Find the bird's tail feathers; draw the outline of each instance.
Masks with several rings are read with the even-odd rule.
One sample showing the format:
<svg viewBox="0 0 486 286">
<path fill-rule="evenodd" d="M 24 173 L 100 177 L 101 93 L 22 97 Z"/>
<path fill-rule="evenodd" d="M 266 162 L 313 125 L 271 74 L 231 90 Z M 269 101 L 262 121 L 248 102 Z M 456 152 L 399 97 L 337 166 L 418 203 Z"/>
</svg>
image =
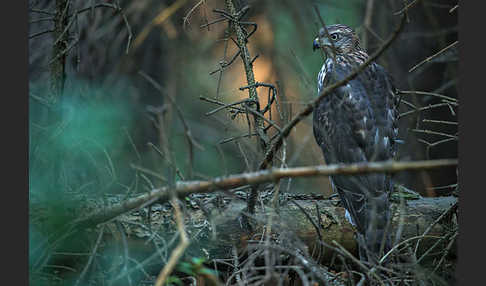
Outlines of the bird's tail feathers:
<svg viewBox="0 0 486 286">
<path fill-rule="evenodd" d="M 391 182 L 388 178 L 378 176 L 374 175 L 350 176 L 344 182 L 338 177 L 333 177 L 332 182 L 340 196 L 344 206 L 348 212 L 358 230 L 357 238 L 359 246 L 360 258 L 370 262 L 375 261 L 380 257 L 391 249 L 390 226 L 391 213 L 388 188 Z M 381 185 L 384 189 L 377 189 L 369 190 L 365 186 L 369 186 L 368 182 L 372 185 Z M 343 184 L 348 188 L 342 188 Z M 380 180 L 380 184 L 376 183 Z"/>
</svg>

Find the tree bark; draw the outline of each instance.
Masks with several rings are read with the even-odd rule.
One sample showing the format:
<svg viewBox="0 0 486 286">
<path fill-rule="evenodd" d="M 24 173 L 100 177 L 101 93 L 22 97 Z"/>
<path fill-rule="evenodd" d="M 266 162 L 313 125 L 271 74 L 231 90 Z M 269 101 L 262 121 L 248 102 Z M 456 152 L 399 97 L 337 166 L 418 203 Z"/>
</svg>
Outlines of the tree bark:
<svg viewBox="0 0 486 286">
<path fill-rule="evenodd" d="M 192 207 L 186 207 L 184 214 L 187 232 L 192 242 L 185 253 L 192 257 L 203 257 L 209 260 L 232 258 L 233 246 L 241 253 L 251 243 L 261 240 L 264 228 L 269 232 L 268 223 L 271 216 L 272 244 L 290 241 L 304 246 L 304 251 L 315 254 L 320 238 L 327 244 L 335 247 L 334 240 L 357 257 L 357 246 L 354 237 L 354 229 L 345 218 L 344 209 L 332 201 L 323 199 L 295 200 L 300 207 L 289 201 L 281 206 L 278 213 L 269 207 L 256 209 L 255 219 L 259 224 L 251 234 L 240 222 L 240 213 L 246 209 L 246 205 L 243 201 L 229 203 L 223 208 L 218 208 L 216 199 L 208 199 L 211 203 L 194 203 L 192 198 Z M 393 242 L 398 232 L 402 235 L 397 241 L 410 239 L 409 246 L 414 249 L 419 238 L 425 232 L 426 236 L 420 242 L 417 253 L 418 258 L 442 237 L 442 241 L 434 247 L 435 251 L 429 251 L 430 257 L 442 255 L 445 247 L 449 242 L 445 237 L 457 229 L 457 220 L 452 219 L 457 213 L 457 197 L 436 197 L 404 201 L 402 209 L 399 202 L 392 203 L 393 212 L 391 234 Z M 176 234 L 176 228 L 171 207 L 158 205 L 153 205 L 150 215 L 150 230 L 147 224 L 149 215 L 147 208 L 123 215 L 118 218 L 125 227 L 129 241 L 135 244 L 139 250 L 152 253 L 156 250 L 152 243 L 144 243 L 149 238 L 155 238 L 154 241 L 163 244 L 156 237 L 160 236 L 167 242 Z M 324 249 L 320 256 L 320 263 L 328 263 L 334 254 L 330 249 Z M 451 247 L 451 252 L 455 254 L 455 247 Z M 315 230 L 318 225 L 320 234 Z M 142 244 L 144 249 L 138 248 Z"/>
</svg>

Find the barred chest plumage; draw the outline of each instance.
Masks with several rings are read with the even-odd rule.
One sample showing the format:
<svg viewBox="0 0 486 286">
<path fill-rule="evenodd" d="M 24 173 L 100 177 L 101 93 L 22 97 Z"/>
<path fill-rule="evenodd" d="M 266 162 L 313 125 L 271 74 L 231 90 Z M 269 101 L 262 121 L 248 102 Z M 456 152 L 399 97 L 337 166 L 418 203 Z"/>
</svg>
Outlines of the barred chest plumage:
<svg viewBox="0 0 486 286">
<path fill-rule="evenodd" d="M 355 51 L 357 52 L 350 53 L 346 55 L 342 54 L 339 54 L 334 57 L 334 60 L 331 56 L 327 57 L 318 74 L 318 95 L 324 87 L 325 80 L 327 74 L 333 70 L 335 64 L 343 66 L 352 67 L 352 69 L 356 69 L 368 59 L 367 53 L 363 51 Z M 374 70 L 374 64 L 368 66 L 372 73 Z"/>
</svg>

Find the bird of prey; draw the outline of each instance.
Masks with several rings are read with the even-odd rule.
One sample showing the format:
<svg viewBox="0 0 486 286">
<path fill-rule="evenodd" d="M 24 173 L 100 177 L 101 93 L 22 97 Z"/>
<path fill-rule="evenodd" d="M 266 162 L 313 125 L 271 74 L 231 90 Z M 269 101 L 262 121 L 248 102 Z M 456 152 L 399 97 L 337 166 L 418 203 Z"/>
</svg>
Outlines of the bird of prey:
<svg viewBox="0 0 486 286">
<path fill-rule="evenodd" d="M 399 100 L 391 77 L 384 68 L 373 61 L 352 80 L 328 94 L 317 105 L 313 112 L 313 131 L 317 144 L 321 147 L 326 164 L 367 162 L 389 160 L 395 156 L 397 150 L 396 143 L 398 130 L 397 121 Z M 359 175 L 332 175 L 330 179 L 333 190 L 337 192 L 346 211 L 346 217 L 357 229 L 357 237 L 360 259 L 365 261 L 374 262 L 391 247 L 389 234 L 390 206 L 389 196 L 393 185 L 391 175 L 382 173 Z M 326 87 L 345 78 L 368 59 L 368 54 L 360 45 L 358 35 L 349 27 L 339 23 L 321 28 L 317 37 L 313 43 L 313 50 L 322 49 L 327 57 L 318 75 L 318 95 Z"/>
</svg>

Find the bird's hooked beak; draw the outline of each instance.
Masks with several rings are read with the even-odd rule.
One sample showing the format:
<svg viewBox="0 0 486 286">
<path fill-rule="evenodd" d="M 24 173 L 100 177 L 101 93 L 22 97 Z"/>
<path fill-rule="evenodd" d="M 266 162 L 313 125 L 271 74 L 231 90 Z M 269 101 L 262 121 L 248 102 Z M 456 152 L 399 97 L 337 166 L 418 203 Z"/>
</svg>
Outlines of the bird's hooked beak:
<svg viewBox="0 0 486 286">
<path fill-rule="evenodd" d="M 332 45 L 329 39 L 325 38 L 324 37 L 322 41 L 322 45 L 319 38 L 317 36 L 313 42 L 313 51 L 315 51 L 317 49 L 327 47 L 331 47 Z"/>
<path fill-rule="evenodd" d="M 325 38 L 322 40 L 323 42 L 319 41 L 319 37 L 315 38 L 313 43 L 312 44 L 312 50 L 314 51 L 320 48 L 329 47 L 331 47 L 332 46 L 330 41 L 328 40 L 330 39 Z"/>
<path fill-rule="evenodd" d="M 320 48 L 319 39 L 318 37 L 314 39 L 313 44 L 313 51 L 315 51 L 315 50 Z"/>
</svg>

